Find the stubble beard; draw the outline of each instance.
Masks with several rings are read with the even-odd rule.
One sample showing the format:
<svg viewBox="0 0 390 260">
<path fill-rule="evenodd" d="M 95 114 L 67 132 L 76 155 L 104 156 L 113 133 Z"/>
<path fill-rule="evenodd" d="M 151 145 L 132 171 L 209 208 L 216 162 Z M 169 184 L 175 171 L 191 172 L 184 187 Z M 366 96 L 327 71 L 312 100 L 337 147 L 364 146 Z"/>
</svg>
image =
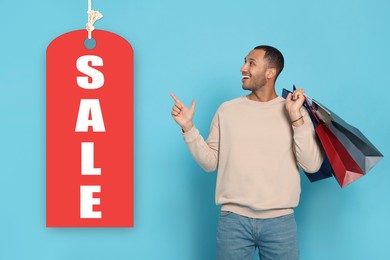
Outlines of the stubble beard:
<svg viewBox="0 0 390 260">
<path fill-rule="evenodd" d="M 243 90 L 248 90 L 253 92 L 261 89 L 266 85 L 266 79 L 264 78 L 257 80 L 251 84 L 249 84 L 246 86 L 245 86 L 244 82 L 242 86 Z"/>
</svg>

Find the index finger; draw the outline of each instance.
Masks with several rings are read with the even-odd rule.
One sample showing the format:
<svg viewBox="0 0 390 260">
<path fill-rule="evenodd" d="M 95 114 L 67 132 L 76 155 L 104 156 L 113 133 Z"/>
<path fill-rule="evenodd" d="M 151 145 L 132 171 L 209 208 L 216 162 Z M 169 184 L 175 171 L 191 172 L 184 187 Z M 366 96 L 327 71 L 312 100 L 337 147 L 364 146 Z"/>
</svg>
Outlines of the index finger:
<svg viewBox="0 0 390 260">
<path fill-rule="evenodd" d="M 173 98 L 175 102 L 181 103 L 181 101 L 177 98 L 173 92 L 170 92 L 170 96 Z"/>
</svg>

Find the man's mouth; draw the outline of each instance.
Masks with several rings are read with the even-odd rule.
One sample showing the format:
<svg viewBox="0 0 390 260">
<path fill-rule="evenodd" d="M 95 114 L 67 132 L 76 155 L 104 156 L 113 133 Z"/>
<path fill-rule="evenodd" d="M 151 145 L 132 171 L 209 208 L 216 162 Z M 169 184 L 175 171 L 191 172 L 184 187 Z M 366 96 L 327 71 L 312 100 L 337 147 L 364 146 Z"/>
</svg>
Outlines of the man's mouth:
<svg viewBox="0 0 390 260">
<path fill-rule="evenodd" d="M 250 77 L 246 75 L 243 75 L 242 78 L 242 82 L 244 82 L 244 81 L 249 79 Z"/>
</svg>

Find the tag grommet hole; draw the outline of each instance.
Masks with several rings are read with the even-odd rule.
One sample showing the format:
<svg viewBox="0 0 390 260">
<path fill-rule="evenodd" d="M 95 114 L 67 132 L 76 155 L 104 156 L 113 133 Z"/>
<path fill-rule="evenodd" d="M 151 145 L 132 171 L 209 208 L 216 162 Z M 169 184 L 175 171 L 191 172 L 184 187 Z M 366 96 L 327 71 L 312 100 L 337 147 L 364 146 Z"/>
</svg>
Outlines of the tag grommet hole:
<svg viewBox="0 0 390 260">
<path fill-rule="evenodd" d="M 95 48 L 96 44 L 96 40 L 93 38 L 89 39 L 88 37 L 84 42 L 84 45 L 87 49 L 91 50 Z"/>
</svg>

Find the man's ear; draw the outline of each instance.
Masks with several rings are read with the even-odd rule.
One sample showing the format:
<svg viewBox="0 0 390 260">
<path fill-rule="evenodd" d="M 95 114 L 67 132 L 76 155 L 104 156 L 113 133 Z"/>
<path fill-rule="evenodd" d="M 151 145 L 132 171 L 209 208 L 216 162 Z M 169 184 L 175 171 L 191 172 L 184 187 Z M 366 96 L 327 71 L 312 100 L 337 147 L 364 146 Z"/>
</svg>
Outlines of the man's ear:
<svg viewBox="0 0 390 260">
<path fill-rule="evenodd" d="M 266 72 L 266 76 L 268 80 L 269 80 L 276 77 L 276 68 L 268 68 Z"/>
</svg>

